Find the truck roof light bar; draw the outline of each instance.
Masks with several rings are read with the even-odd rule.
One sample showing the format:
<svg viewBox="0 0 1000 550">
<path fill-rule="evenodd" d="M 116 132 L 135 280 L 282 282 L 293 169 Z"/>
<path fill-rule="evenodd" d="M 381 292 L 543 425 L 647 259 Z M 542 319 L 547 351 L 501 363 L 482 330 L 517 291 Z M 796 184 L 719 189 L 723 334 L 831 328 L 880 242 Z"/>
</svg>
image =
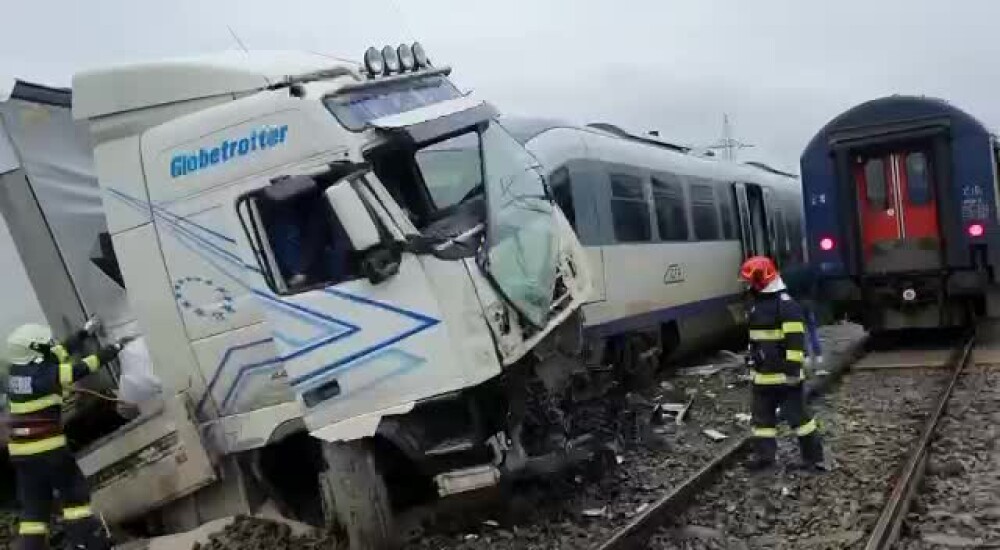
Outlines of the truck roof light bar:
<svg viewBox="0 0 1000 550">
<path fill-rule="evenodd" d="M 422 44 L 415 41 L 411 47 L 414 57 L 416 69 L 428 68 L 432 66 L 430 61 Z"/>
<path fill-rule="evenodd" d="M 402 72 L 415 70 L 416 66 L 415 57 L 413 53 L 412 47 L 406 44 L 400 44 L 397 48 L 397 55 L 399 59 Z"/>
<path fill-rule="evenodd" d="M 444 67 L 436 68 L 408 73 L 403 73 L 384 78 L 356 82 L 347 84 L 333 94 L 381 87 L 387 84 L 409 81 L 432 76 L 448 76 L 452 71 L 451 67 L 446 66 Z"/>
<path fill-rule="evenodd" d="M 382 57 L 384 61 L 384 68 L 385 66 L 384 74 L 388 76 L 392 73 L 400 73 L 400 61 L 396 49 L 388 45 L 383 47 L 382 52 Z"/>
<path fill-rule="evenodd" d="M 375 47 L 371 47 L 364 53 L 364 64 L 370 78 L 373 78 L 378 75 L 382 74 L 385 69 L 385 65 L 384 60 L 380 52 Z"/>
</svg>

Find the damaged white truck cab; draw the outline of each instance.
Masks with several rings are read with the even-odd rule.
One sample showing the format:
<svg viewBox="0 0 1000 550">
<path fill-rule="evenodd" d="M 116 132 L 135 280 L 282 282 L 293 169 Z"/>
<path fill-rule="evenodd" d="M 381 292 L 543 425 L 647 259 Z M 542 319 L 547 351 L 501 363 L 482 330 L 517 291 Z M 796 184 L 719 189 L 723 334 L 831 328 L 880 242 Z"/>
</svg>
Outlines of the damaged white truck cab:
<svg viewBox="0 0 1000 550">
<path fill-rule="evenodd" d="M 390 542 L 389 507 L 426 489 L 443 494 L 489 485 L 532 462 L 522 442 L 524 387 L 540 364 L 572 364 L 558 359 L 579 349 L 577 313 L 591 287 L 581 246 L 559 209 L 553 206 L 535 159 L 496 122 L 493 107 L 458 91 L 448 79 L 449 69 L 435 67 L 406 47 L 369 51 L 365 68 L 316 55 L 274 52 L 246 53 L 101 69 L 74 76 L 74 117 L 88 122 L 110 232 L 130 300 L 145 333 L 156 370 L 174 399 L 84 451 L 80 461 L 97 486 L 97 501 L 113 519 L 126 519 L 181 498 L 198 500 L 202 517 L 231 512 L 234 500 L 249 509 L 266 497 L 302 517 L 319 514 L 345 525 L 355 547 L 384 546 Z"/>
</svg>

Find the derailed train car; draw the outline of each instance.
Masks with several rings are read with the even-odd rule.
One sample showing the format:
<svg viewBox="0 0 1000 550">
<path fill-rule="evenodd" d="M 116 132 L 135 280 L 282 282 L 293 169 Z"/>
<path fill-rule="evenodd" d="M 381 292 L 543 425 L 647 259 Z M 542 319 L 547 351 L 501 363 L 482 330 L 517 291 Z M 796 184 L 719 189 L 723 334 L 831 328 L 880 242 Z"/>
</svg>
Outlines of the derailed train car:
<svg viewBox="0 0 1000 550">
<path fill-rule="evenodd" d="M 634 361 L 636 357 L 659 357 L 662 364 L 677 354 L 740 336 L 744 318 L 741 284 L 736 276 L 742 259 L 762 253 L 774 257 L 790 282 L 801 279 L 805 259 L 799 180 L 794 176 L 757 163 L 743 164 L 695 156 L 686 148 L 645 136 L 636 135 L 605 123 L 579 127 L 556 121 L 507 117 L 501 122 L 542 164 L 553 196 L 575 229 L 591 263 L 595 293 L 584 307 L 585 326 L 594 361 L 613 362 Z"/>
<path fill-rule="evenodd" d="M 942 100 L 924 97 L 891 96 L 861 104 L 837 116 L 817 133 L 801 156 L 802 174 L 810 258 L 820 282 L 821 294 L 873 331 L 958 326 L 995 307 L 995 271 L 1000 259 L 997 225 L 997 144 L 993 135 L 973 116 Z"/>
</svg>

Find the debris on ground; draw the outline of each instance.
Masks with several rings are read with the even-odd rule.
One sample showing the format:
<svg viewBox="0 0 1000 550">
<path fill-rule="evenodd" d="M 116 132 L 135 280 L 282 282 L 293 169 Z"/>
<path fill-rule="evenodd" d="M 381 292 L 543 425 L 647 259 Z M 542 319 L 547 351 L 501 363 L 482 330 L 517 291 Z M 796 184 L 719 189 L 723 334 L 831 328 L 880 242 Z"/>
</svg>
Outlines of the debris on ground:
<svg viewBox="0 0 1000 550">
<path fill-rule="evenodd" d="M 593 518 L 604 517 L 607 513 L 607 506 L 603 506 L 605 507 L 587 509 L 582 511 L 582 516 L 587 517 Z"/>
<path fill-rule="evenodd" d="M 702 432 L 714 441 L 721 441 L 726 439 L 727 435 L 717 430 L 713 429 L 706 429 Z"/>
<path fill-rule="evenodd" d="M 238 516 L 220 531 L 209 535 L 208 542 L 203 543 L 197 542 L 192 546 L 192 550 L 237 550 L 244 549 L 277 550 L 335 550 L 348 547 L 344 538 L 331 531 L 320 531 L 313 533 L 296 534 L 288 524 L 266 519 L 249 516 Z"/>
<path fill-rule="evenodd" d="M 605 471 L 597 480 L 588 476 L 586 483 L 579 472 L 518 484 L 512 492 L 498 491 L 488 495 L 465 494 L 450 503 L 439 502 L 424 511 L 407 533 L 406 548 L 417 550 L 476 550 L 483 548 L 514 550 L 561 548 L 589 548 L 606 539 L 613 530 L 650 509 L 652 503 L 718 455 L 720 445 L 704 435 L 701 430 L 711 428 L 728 432 L 731 437 L 747 432 L 747 424 L 735 421 L 737 413 L 748 413 L 750 392 L 743 368 L 724 368 L 709 376 L 674 376 L 677 371 L 666 371 L 668 379 L 657 381 L 653 389 L 660 394 L 652 399 L 653 403 L 687 403 L 694 399 L 681 425 L 670 422 L 642 426 L 646 435 L 636 443 L 623 445 L 618 453 L 625 458 L 627 465 Z M 834 370 L 852 353 L 865 334 L 858 326 L 820 328 L 828 368 Z M 691 549 L 703 544 L 713 548 L 773 548 L 777 546 L 747 544 L 751 538 L 740 538 L 726 532 L 726 538 L 707 542 L 694 538 L 663 547 Z M 742 502 L 741 508 L 696 524 L 717 528 L 727 515 L 739 515 L 748 511 Z M 586 517 L 580 511 L 606 506 L 606 516 Z M 782 499 L 783 506 L 805 497 L 796 489 L 797 497 Z M 489 519 L 497 521 L 501 528 L 484 526 L 483 521 Z M 474 542 L 464 540 L 467 533 L 477 533 L 480 538 Z M 702 399 L 706 392 L 716 393 L 717 399 Z M 705 359 L 696 364 L 730 362 Z M 757 499 L 767 502 L 770 496 L 762 494 Z"/>
<path fill-rule="evenodd" d="M 0 512 L 0 547 L 7 548 L 10 541 L 12 541 L 16 532 L 17 518 L 15 514 L 4 512 Z"/>
</svg>

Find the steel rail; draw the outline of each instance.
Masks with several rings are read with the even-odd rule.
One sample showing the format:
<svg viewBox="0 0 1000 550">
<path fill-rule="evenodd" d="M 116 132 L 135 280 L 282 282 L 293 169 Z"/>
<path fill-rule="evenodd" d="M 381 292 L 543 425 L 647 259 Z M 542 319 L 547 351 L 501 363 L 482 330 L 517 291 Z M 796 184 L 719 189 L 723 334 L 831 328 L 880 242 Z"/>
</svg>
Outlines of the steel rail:
<svg viewBox="0 0 1000 550">
<path fill-rule="evenodd" d="M 651 531 L 658 528 L 675 512 L 683 508 L 701 488 L 711 481 L 717 471 L 736 458 L 747 448 L 751 437 L 745 436 L 732 443 L 711 461 L 671 491 L 656 501 L 652 506 L 616 532 L 614 536 L 601 544 L 594 547 L 595 550 L 619 550 L 643 547 Z"/>
<path fill-rule="evenodd" d="M 956 349 L 951 362 L 955 366 L 948 384 L 941 393 L 935 409 L 926 424 L 895 484 L 891 493 L 865 546 L 865 550 L 889 550 L 897 540 L 908 510 L 925 471 L 931 442 L 942 417 L 946 411 L 951 395 L 969 360 L 975 341 L 974 332 L 965 342 L 963 346 Z"/>
</svg>

